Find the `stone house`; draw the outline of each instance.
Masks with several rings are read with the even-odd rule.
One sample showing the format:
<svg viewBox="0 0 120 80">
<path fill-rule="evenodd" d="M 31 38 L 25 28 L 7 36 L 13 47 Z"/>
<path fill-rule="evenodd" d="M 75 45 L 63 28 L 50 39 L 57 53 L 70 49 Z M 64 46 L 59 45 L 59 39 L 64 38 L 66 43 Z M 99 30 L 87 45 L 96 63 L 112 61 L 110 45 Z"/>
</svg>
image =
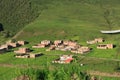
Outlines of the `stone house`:
<svg viewBox="0 0 120 80">
<path fill-rule="evenodd" d="M 90 51 L 90 48 L 88 47 L 83 46 L 83 47 L 78 48 L 78 51 L 82 53 L 81 54 L 85 53 Z"/>
<path fill-rule="evenodd" d="M 41 56 L 41 53 L 37 53 L 37 54 L 30 53 L 29 56 L 29 58 L 35 58 Z"/>
<path fill-rule="evenodd" d="M 18 58 L 29 58 L 29 54 L 16 54 L 15 57 Z"/>
<path fill-rule="evenodd" d="M 51 62 L 54 63 L 67 64 L 72 62 L 73 60 L 73 59 L 72 55 L 64 55 L 60 56 L 60 58 L 53 61 Z"/>
<path fill-rule="evenodd" d="M 87 41 L 87 44 L 94 44 L 104 42 L 104 39 L 102 38 L 96 38 L 93 40 Z"/>
<path fill-rule="evenodd" d="M 37 53 L 39 54 L 27 53 L 18 53 L 20 54 L 16 54 L 15 57 L 18 58 L 35 58 L 41 56 L 41 54 Z"/>
<path fill-rule="evenodd" d="M 67 40 L 65 41 L 63 41 L 63 45 L 67 45 L 65 46 L 69 45 L 69 41 Z"/>
<path fill-rule="evenodd" d="M 45 51 L 55 50 L 56 46 L 55 48 L 55 45 L 52 45 L 49 47 L 50 48 Z"/>
<path fill-rule="evenodd" d="M 19 48 L 19 50 L 13 52 L 20 54 L 24 54 L 30 52 L 30 49 L 28 48 Z"/>
<path fill-rule="evenodd" d="M 42 43 L 40 44 L 43 44 L 47 46 L 49 46 L 51 43 L 52 42 L 48 40 L 44 40 L 40 42 Z"/>
<path fill-rule="evenodd" d="M 63 41 L 63 44 L 67 46 L 76 46 L 78 44 L 76 42 L 72 41 Z"/>
<path fill-rule="evenodd" d="M 11 47 L 15 48 L 21 46 L 17 43 L 8 43 L 7 45 L 11 46 Z"/>
<path fill-rule="evenodd" d="M 60 50 L 65 48 L 65 46 L 63 45 L 59 45 L 54 49 L 56 50 Z"/>
<path fill-rule="evenodd" d="M 113 49 L 113 44 L 99 44 L 97 47 L 97 49 Z"/>
<path fill-rule="evenodd" d="M 9 45 L 5 44 L 6 45 L 2 45 L 1 44 L 0 49 L 6 48 L 4 49 L 8 49 L 6 50 L 13 48 Z"/>
<path fill-rule="evenodd" d="M 97 43 L 104 42 L 104 39 L 102 38 L 95 38 L 94 42 L 95 40 Z"/>
<path fill-rule="evenodd" d="M 45 48 L 47 46 L 44 44 L 39 44 L 32 46 L 32 48 Z"/>
<path fill-rule="evenodd" d="M 25 41 L 20 40 L 22 41 L 17 41 L 18 44 L 22 46 L 28 43 Z"/>
<path fill-rule="evenodd" d="M 61 40 L 55 40 L 54 42 L 54 46 L 55 44 L 57 46 L 62 44 L 64 42 Z"/>
<path fill-rule="evenodd" d="M 87 41 L 87 44 L 96 44 L 97 42 L 93 40 L 89 41 Z"/>
<path fill-rule="evenodd" d="M 88 47 L 82 46 L 84 47 L 81 47 L 75 50 L 71 50 L 72 53 L 78 53 L 82 54 L 85 53 L 90 52 L 90 48 Z"/>
<path fill-rule="evenodd" d="M 71 41 L 70 40 L 68 46 L 73 46 L 73 47 L 77 46 L 77 42 Z"/>
</svg>

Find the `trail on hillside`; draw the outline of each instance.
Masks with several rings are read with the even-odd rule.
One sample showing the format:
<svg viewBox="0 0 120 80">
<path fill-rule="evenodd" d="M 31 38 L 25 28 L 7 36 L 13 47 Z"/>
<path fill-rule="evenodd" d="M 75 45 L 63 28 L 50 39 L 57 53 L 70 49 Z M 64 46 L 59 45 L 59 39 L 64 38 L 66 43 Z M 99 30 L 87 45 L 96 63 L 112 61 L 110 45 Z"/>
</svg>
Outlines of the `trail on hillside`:
<svg viewBox="0 0 120 80">
<path fill-rule="evenodd" d="M 42 66 L 38 66 L 32 65 L 34 66 L 24 65 L 20 65 L 16 64 L 18 65 L 10 64 L 5 64 L 7 63 L 3 64 L 5 63 L 0 63 L 0 67 L 4 67 L 15 68 L 26 68 L 33 67 L 31 68 L 39 69 L 40 67 L 40 69 L 44 67 Z"/>
<path fill-rule="evenodd" d="M 120 73 L 118 72 L 110 73 L 97 71 L 88 71 L 87 73 L 91 75 L 103 76 L 108 77 L 120 77 Z"/>
<path fill-rule="evenodd" d="M 16 38 L 23 32 L 24 28 L 23 29 L 19 31 L 16 35 L 11 38 L 14 39 Z"/>
</svg>

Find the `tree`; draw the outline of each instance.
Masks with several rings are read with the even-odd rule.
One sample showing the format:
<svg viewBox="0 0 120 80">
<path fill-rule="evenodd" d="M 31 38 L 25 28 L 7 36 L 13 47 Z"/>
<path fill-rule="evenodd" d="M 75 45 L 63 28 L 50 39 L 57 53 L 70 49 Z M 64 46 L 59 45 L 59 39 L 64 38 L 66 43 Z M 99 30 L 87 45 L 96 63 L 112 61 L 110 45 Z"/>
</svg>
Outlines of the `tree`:
<svg viewBox="0 0 120 80">
<path fill-rule="evenodd" d="M 0 23 L 0 32 L 3 31 L 4 31 L 3 25 L 4 24 Z"/>
<path fill-rule="evenodd" d="M 2 31 L 2 34 L 4 38 L 7 38 L 11 36 L 10 32 L 8 31 Z"/>
</svg>

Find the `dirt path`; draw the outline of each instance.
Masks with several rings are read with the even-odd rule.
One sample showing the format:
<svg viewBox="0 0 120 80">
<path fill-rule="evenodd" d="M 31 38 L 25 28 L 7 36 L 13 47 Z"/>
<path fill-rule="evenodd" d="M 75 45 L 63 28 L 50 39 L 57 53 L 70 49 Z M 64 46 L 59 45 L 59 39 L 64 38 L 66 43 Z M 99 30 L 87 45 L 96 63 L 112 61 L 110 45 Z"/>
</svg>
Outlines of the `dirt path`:
<svg viewBox="0 0 120 80">
<path fill-rule="evenodd" d="M 91 75 L 103 76 L 108 77 L 120 77 L 120 73 L 116 72 L 112 73 L 103 72 L 97 71 L 88 71 L 87 73 Z"/>
<path fill-rule="evenodd" d="M 15 68 L 37 68 L 35 69 L 43 68 L 43 66 L 37 66 L 33 65 L 35 66 L 24 65 L 20 65 L 8 64 L 0 63 L 0 67 L 4 67 Z"/>
<path fill-rule="evenodd" d="M 85 58 L 94 59 L 99 60 L 97 59 L 101 60 L 105 60 L 116 61 L 120 61 L 120 59 L 115 59 L 103 58 L 92 57 L 86 56 L 80 56 L 81 58 Z"/>
<path fill-rule="evenodd" d="M 112 77 L 120 77 L 120 73 L 118 72 L 110 73 L 106 72 L 94 71 L 87 71 L 88 74 L 98 76 Z M 40 69 L 44 67 L 42 66 L 34 66 L 24 65 L 20 65 L 6 64 L 0 64 L 0 67 L 4 67 L 15 68 L 28 68 L 33 67 L 31 68 Z"/>
<path fill-rule="evenodd" d="M 23 29 L 19 31 L 16 35 L 11 38 L 14 39 L 16 38 L 23 32 L 24 28 Z"/>
<path fill-rule="evenodd" d="M 19 68 L 27 68 L 29 66 L 25 65 L 18 65 L 8 64 L 0 63 L 0 67 L 5 67 L 14 68 L 18 67 Z"/>
</svg>

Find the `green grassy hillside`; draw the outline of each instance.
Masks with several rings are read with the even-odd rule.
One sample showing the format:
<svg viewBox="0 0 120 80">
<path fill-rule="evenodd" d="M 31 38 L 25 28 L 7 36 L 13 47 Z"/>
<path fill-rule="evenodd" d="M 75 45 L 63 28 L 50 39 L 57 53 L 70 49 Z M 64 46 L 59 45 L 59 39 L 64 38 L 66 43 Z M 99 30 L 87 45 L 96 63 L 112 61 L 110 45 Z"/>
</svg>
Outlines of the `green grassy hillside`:
<svg viewBox="0 0 120 80">
<path fill-rule="evenodd" d="M 27 24 L 35 19 L 38 15 L 38 13 L 37 6 L 36 6 L 29 0 L 11 0 L 13 1 L 9 0 L 0 0 L 0 22 L 3 26 L 5 31 L 6 30 L 8 31 L 12 34 L 15 34 L 17 32 Z"/>
<path fill-rule="evenodd" d="M 25 27 L 23 33 L 18 36 L 17 39 L 23 39 L 34 42 L 39 41 L 43 39 L 48 39 L 52 40 L 57 39 L 70 39 L 74 40 L 83 41 L 91 39 L 95 37 L 103 37 L 107 39 L 115 40 L 119 39 L 119 34 L 114 35 L 109 35 L 101 34 L 100 31 L 101 30 L 120 29 L 119 25 L 120 21 L 119 22 L 120 14 L 120 10 L 119 5 L 120 1 L 118 0 L 58 0 L 53 0 L 50 2 L 49 2 L 50 0 L 48 0 L 48 4 L 44 7 L 47 7 L 40 13 L 38 18 Z M 35 0 L 34 3 L 38 6 L 40 7 L 39 1 Z M 41 10 L 40 8 L 39 10 Z M 112 38 L 110 37 L 112 36 Z"/>
</svg>

